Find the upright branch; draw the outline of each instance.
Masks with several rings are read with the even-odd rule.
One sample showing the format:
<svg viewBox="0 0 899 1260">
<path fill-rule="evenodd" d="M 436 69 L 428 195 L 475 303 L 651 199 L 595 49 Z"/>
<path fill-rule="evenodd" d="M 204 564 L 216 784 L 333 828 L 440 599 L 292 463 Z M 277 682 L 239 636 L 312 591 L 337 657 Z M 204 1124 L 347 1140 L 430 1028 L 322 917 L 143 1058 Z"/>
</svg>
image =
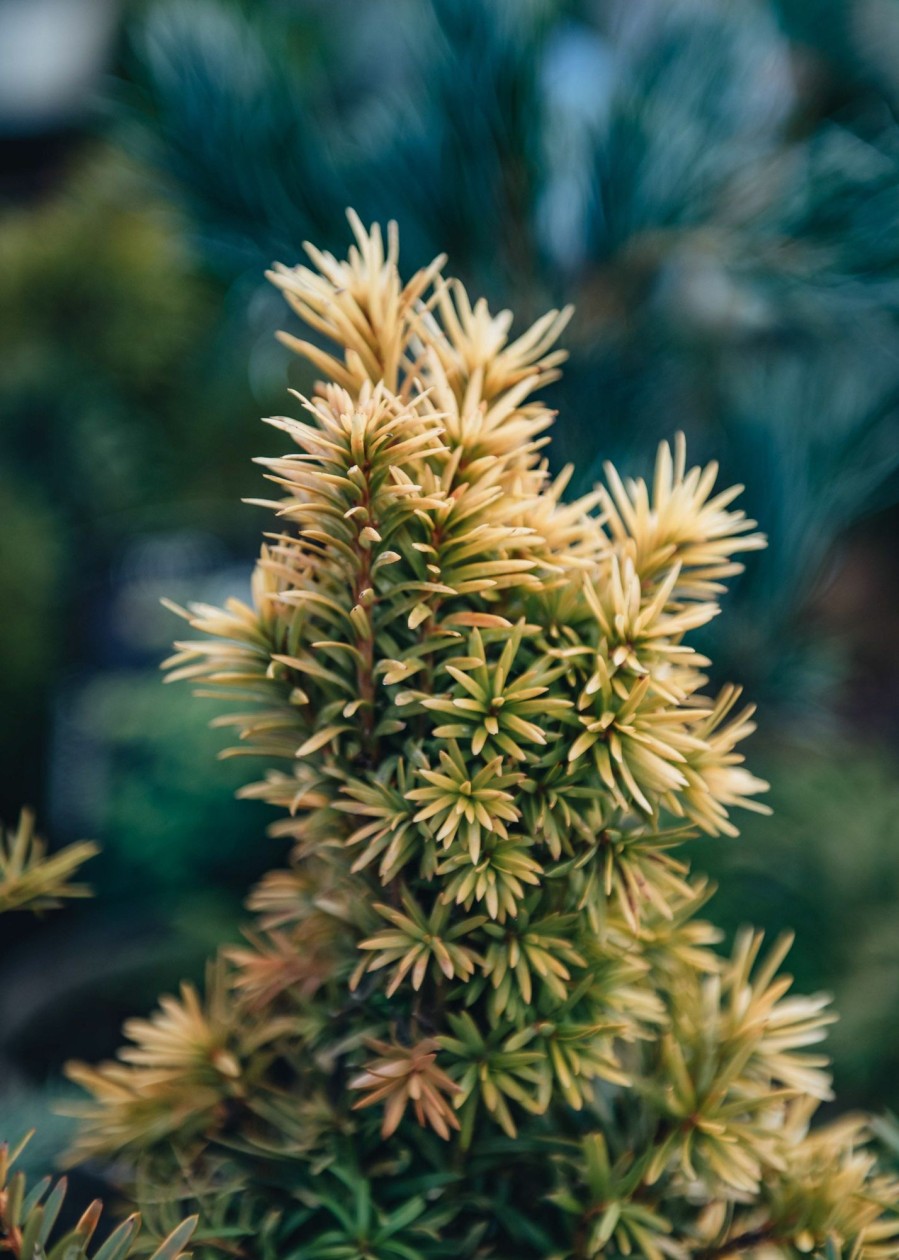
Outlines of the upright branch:
<svg viewBox="0 0 899 1260">
<path fill-rule="evenodd" d="M 434 264 L 401 282 L 396 232 L 367 231 L 351 216 L 356 242 L 345 261 L 309 248 L 312 267 L 278 268 L 271 275 L 316 340 L 285 339 L 327 378 L 300 405 L 303 417 L 273 419 L 293 451 L 261 461 L 280 496 L 270 504 L 279 521 L 255 568 L 252 603 L 183 611 L 198 637 L 178 644 L 168 671 L 237 706 L 219 719 L 267 769 L 245 793 L 280 808 L 273 832 L 293 843 L 288 869 L 270 873 L 250 897 L 256 928 L 214 966 L 204 998 L 188 986 L 148 1020 L 132 1021 L 119 1063 L 72 1069 L 91 1095 L 78 1152 L 124 1154 L 195 1202 L 224 1240 L 269 1229 L 282 1255 L 404 1258 L 443 1256 L 664 1257 L 803 1254 L 871 1260 L 899 1255 L 895 1183 L 877 1170 L 862 1121 L 809 1128 L 816 1103 L 832 1096 L 820 1042 L 830 1018 L 823 997 L 795 997 L 780 969 L 787 942 L 764 954 L 760 937 L 747 931 L 723 957 L 715 929 L 698 914 L 711 892 L 676 853 L 689 836 L 734 836 L 736 809 L 767 810 L 739 748 L 754 726 L 733 685 L 709 695 L 705 661 L 688 640 L 718 612 L 717 598 L 762 538 L 734 501 L 740 490 L 715 491 L 716 466 L 689 468 L 682 436 L 660 447 L 652 481 L 624 480 L 609 466 L 605 486 L 574 502 L 563 498 L 570 470 L 553 480 L 542 452 L 553 416 L 535 397 L 565 359 L 555 344 L 571 312 L 551 312 L 514 340 L 508 311 L 495 316 Z"/>
</svg>

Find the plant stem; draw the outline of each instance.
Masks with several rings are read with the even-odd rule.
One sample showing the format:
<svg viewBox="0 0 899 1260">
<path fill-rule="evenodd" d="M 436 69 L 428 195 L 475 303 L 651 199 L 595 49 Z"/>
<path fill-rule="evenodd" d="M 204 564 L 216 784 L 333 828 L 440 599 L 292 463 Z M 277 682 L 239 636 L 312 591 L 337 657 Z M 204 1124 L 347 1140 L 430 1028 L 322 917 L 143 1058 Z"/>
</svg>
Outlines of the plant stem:
<svg viewBox="0 0 899 1260">
<path fill-rule="evenodd" d="M 751 1230 L 746 1231 L 719 1245 L 707 1248 L 694 1253 L 693 1260 L 717 1260 L 740 1252 L 765 1242 L 772 1241 L 774 1236 L 774 1226 L 769 1223 Z"/>
</svg>

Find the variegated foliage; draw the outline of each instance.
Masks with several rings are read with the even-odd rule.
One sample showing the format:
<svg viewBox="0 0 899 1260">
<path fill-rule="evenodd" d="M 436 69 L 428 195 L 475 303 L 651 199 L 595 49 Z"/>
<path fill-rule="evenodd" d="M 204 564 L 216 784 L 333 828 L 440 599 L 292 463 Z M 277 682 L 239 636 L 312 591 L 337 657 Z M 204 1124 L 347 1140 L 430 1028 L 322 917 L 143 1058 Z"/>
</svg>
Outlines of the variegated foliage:
<svg viewBox="0 0 899 1260">
<path fill-rule="evenodd" d="M 823 999 L 791 996 L 780 943 L 767 955 L 749 932 L 723 957 L 714 928 L 699 915 L 710 891 L 676 856 L 687 836 L 734 836 L 734 808 L 765 809 L 738 747 L 754 726 L 735 686 L 712 695 L 689 635 L 714 617 L 725 582 L 763 541 L 710 467 L 689 468 L 682 438 L 661 447 L 652 480 L 624 480 L 609 466 L 605 485 L 574 503 L 563 498 L 568 472 L 552 478 L 544 454 L 552 414 L 535 396 L 556 377 L 564 355 L 555 345 L 571 312 L 551 312 L 514 340 L 509 312 L 494 316 L 435 264 L 402 282 L 396 236 L 352 222 L 357 241 L 344 262 L 310 248 L 311 267 L 277 268 L 272 277 L 315 340 L 284 339 L 324 377 L 311 398 L 297 397 L 297 417 L 271 420 L 291 450 L 260 461 L 279 494 L 253 581 L 253 601 L 185 611 L 197 638 L 179 644 L 168 673 L 233 706 L 215 721 L 237 731 L 235 752 L 261 759 L 266 773 L 245 792 L 282 810 L 273 834 L 291 842 L 290 864 L 265 878 L 249 901 L 257 923 L 246 945 L 223 952 L 202 999 L 192 988 L 128 1028 L 120 1063 L 72 1071 L 91 1094 L 79 1153 L 124 1154 L 222 1222 L 222 1247 L 281 1257 L 553 1256 L 838 1256 L 866 1260 L 899 1255 L 895 1185 L 876 1170 L 861 1121 L 809 1130 L 816 1101 L 831 1098 L 827 1062 L 816 1047 L 830 1018 Z"/>
</svg>

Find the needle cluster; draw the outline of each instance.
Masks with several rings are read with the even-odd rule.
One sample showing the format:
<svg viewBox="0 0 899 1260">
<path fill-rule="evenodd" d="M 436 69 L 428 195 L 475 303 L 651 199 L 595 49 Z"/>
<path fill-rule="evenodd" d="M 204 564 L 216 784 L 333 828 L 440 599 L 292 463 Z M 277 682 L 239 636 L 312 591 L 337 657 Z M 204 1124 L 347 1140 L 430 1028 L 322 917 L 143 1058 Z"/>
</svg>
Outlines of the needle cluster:
<svg viewBox="0 0 899 1260">
<path fill-rule="evenodd" d="M 899 1255 L 896 1184 L 877 1171 L 862 1121 L 810 1129 L 815 1104 L 832 1096 L 820 1042 L 830 1018 L 824 999 L 795 997 L 779 968 L 788 947 L 746 932 L 725 957 L 701 911 L 710 891 L 676 855 L 687 837 L 735 835 L 735 809 L 766 809 L 738 747 L 754 726 L 735 686 L 713 695 L 689 635 L 712 619 L 741 554 L 764 545 L 730 489 L 716 490 L 716 467 L 690 468 L 682 438 L 661 446 L 651 480 L 623 479 L 608 466 L 605 484 L 581 500 L 563 499 L 568 473 L 552 479 L 543 453 L 553 415 L 535 396 L 558 375 L 567 311 L 552 311 L 514 340 L 509 313 L 495 314 L 442 274 L 443 259 L 401 281 L 396 231 L 367 230 L 351 215 L 356 241 L 345 261 L 309 248 L 311 266 L 279 267 L 270 276 L 316 339 L 285 338 L 324 378 L 311 398 L 297 396 L 299 418 L 274 418 L 291 452 L 260 461 L 276 491 L 274 521 L 254 572 L 252 605 L 193 606 L 183 614 L 200 637 L 178 644 L 168 672 L 233 705 L 217 722 L 237 731 L 236 751 L 263 759 L 265 776 L 245 791 L 280 808 L 275 834 L 290 839 L 290 864 L 266 877 L 249 899 L 256 921 L 246 946 L 223 952 L 203 997 L 188 986 L 148 1020 L 132 1022 L 120 1063 L 72 1069 L 91 1095 L 78 1152 L 131 1157 L 142 1178 L 220 1226 L 219 1246 L 244 1256 L 408 1260 L 430 1257 L 798 1256 L 875 1260 Z"/>
</svg>

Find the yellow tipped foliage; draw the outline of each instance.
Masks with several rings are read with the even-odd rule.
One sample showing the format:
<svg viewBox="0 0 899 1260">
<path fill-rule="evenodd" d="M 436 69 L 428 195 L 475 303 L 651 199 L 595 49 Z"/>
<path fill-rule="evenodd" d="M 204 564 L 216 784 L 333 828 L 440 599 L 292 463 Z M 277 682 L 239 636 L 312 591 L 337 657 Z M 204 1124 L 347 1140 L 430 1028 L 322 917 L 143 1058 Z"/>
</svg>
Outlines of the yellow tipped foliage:
<svg viewBox="0 0 899 1260">
<path fill-rule="evenodd" d="M 72 877 L 84 863 L 99 851 L 95 843 L 85 842 L 71 845 L 56 853 L 48 856 L 45 843 L 34 832 L 34 815 L 28 810 L 22 810 L 16 831 L 5 833 L 0 829 L 0 913 L 25 909 L 36 912 L 57 908 L 67 899 L 82 898 L 90 894 L 89 886 L 71 882 Z"/>
<path fill-rule="evenodd" d="M 81 1150 L 142 1149 L 151 1162 L 175 1151 L 178 1165 L 282 1199 L 284 1229 L 303 1203 L 303 1256 L 650 1257 L 811 1254 L 865 1260 L 898 1256 L 894 1184 L 882 1178 L 853 1127 L 799 1133 L 815 1099 L 830 1097 L 826 1061 L 816 1049 L 829 1018 L 822 998 L 794 998 L 779 971 L 785 944 L 760 961 L 760 938 L 746 933 L 723 960 L 715 929 L 696 916 L 710 894 L 676 853 L 688 836 L 734 836 L 736 809 L 757 809 L 766 785 L 745 769 L 739 746 L 754 728 L 734 686 L 712 694 L 689 636 L 718 613 L 717 596 L 762 538 L 734 502 L 739 489 L 716 490 L 716 466 L 689 467 L 682 435 L 659 448 L 653 478 L 623 481 L 611 466 L 594 494 L 563 502 L 569 472 L 552 479 L 542 453 L 552 416 L 534 393 L 557 376 L 564 354 L 555 344 L 571 312 L 551 312 L 521 335 L 434 264 L 401 281 L 395 228 L 366 230 L 351 216 L 356 243 L 343 261 L 309 247 L 310 264 L 271 273 L 314 340 L 284 339 L 325 377 L 297 417 L 271 421 L 291 450 L 260 461 L 278 492 L 275 527 L 258 559 L 251 602 L 183 612 L 198 637 L 178 644 L 168 672 L 231 704 L 217 723 L 235 728 L 238 749 L 264 759 L 263 777 L 244 791 L 280 811 L 272 833 L 291 842 L 290 869 L 266 876 L 250 901 L 258 927 L 220 962 L 205 1003 L 190 988 L 126 1030 L 133 1041 L 117 1064 L 72 1071 L 94 1096 Z"/>
</svg>

